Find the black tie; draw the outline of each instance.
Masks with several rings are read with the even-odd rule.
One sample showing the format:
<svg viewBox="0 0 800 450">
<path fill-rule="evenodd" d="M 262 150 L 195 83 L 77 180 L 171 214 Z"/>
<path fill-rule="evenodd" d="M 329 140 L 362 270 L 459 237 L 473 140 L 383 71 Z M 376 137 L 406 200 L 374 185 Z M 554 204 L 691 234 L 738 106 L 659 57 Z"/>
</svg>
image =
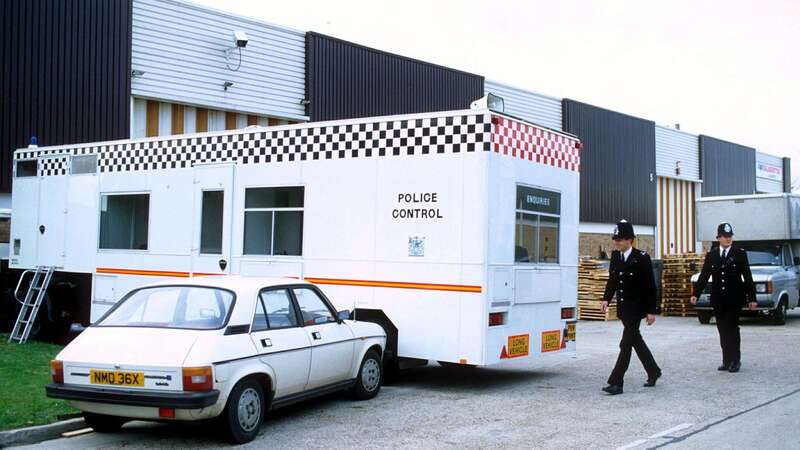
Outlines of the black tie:
<svg viewBox="0 0 800 450">
<path fill-rule="evenodd" d="M 727 251 L 727 249 L 723 249 L 723 252 L 722 259 L 725 259 L 727 256 L 728 249 Z"/>
</svg>

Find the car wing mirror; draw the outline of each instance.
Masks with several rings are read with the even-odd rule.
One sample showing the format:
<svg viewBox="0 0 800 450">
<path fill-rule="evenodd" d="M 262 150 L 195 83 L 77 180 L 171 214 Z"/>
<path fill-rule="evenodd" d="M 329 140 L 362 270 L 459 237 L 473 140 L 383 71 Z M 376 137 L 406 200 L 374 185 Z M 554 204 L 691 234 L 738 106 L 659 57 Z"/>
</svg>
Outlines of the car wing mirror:
<svg viewBox="0 0 800 450">
<path fill-rule="evenodd" d="M 337 316 L 340 321 L 343 320 L 349 320 L 351 313 L 349 310 L 341 310 L 343 311 L 338 311 Z"/>
</svg>

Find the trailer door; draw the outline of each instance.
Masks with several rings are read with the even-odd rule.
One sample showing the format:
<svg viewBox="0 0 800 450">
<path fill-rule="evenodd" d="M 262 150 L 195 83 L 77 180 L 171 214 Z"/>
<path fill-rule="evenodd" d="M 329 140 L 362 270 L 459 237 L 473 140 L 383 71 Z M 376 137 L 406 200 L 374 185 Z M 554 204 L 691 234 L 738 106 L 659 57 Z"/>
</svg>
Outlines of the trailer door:
<svg viewBox="0 0 800 450">
<path fill-rule="evenodd" d="M 39 190 L 39 223 L 37 229 L 38 234 L 37 253 L 37 265 L 42 265 L 58 267 L 64 267 L 65 249 L 68 187 L 69 177 L 65 174 L 61 175 L 40 177 Z M 53 164 L 63 158 L 62 156 L 41 159 L 40 165 Z"/>
<path fill-rule="evenodd" d="M 230 273 L 231 228 L 234 164 L 210 164 L 194 166 L 194 216 L 195 220 L 193 237 L 192 258 L 192 273 L 207 274 Z"/>
</svg>

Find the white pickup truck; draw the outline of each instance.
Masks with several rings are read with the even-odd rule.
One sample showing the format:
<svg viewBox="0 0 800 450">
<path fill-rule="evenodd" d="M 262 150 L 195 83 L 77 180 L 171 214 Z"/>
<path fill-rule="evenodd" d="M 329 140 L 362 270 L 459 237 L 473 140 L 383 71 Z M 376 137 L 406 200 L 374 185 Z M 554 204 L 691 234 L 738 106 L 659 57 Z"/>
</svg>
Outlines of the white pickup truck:
<svg viewBox="0 0 800 450">
<path fill-rule="evenodd" d="M 761 315 L 768 314 L 775 324 L 783 325 L 786 320 L 786 311 L 797 307 L 800 296 L 800 196 L 788 194 L 765 194 L 740 196 L 710 197 L 697 200 L 697 218 L 699 239 L 705 242 L 716 240 L 716 227 L 720 222 L 727 221 L 734 225 L 734 244 L 746 250 L 756 288 L 757 306 L 754 314 Z M 709 295 L 710 284 L 699 298 L 696 307 L 699 321 L 704 324 L 709 323 L 712 313 Z M 699 273 L 692 276 L 692 283 L 696 282 Z"/>
</svg>

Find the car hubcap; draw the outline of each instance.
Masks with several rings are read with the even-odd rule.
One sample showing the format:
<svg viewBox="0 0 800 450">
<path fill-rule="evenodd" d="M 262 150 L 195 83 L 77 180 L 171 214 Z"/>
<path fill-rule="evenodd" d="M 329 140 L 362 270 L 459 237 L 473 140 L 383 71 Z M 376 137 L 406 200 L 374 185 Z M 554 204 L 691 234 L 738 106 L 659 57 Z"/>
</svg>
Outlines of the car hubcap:
<svg viewBox="0 0 800 450">
<path fill-rule="evenodd" d="M 365 361 L 362 371 L 362 386 L 366 391 L 371 392 L 375 390 L 379 386 L 380 378 L 380 363 L 374 359 L 369 359 Z"/>
<path fill-rule="evenodd" d="M 238 417 L 240 426 L 244 431 L 249 432 L 255 429 L 258 425 L 261 412 L 261 401 L 257 392 L 252 388 L 247 388 L 241 393 L 238 405 Z"/>
</svg>

